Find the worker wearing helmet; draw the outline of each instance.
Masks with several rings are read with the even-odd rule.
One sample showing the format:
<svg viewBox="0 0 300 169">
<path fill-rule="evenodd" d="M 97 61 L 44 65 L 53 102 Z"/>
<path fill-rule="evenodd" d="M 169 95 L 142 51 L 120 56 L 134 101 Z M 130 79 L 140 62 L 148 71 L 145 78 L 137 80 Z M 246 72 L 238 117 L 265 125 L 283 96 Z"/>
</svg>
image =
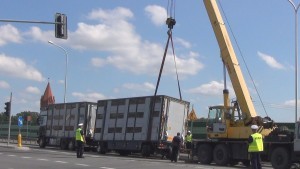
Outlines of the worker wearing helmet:
<svg viewBox="0 0 300 169">
<path fill-rule="evenodd" d="M 188 131 L 186 136 L 185 137 L 185 141 L 186 149 L 191 149 L 192 147 L 192 135 L 190 131 Z"/>
<path fill-rule="evenodd" d="M 263 145 L 263 138 L 261 134 L 257 132 L 258 126 L 256 125 L 252 125 L 251 127 L 253 134 L 251 134 L 248 140 L 249 144 L 248 151 L 250 153 L 251 163 L 252 169 L 260 169 L 262 168 L 261 163 L 260 152 L 262 152 L 264 148 Z"/>
<path fill-rule="evenodd" d="M 78 128 L 76 130 L 76 134 L 75 138 L 76 136 L 77 150 L 77 158 L 84 158 L 83 155 L 83 149 L 84 147 L 85 139 L 82 128 L 83 124 L 84 123 L 80 123 L 79 125 L 78 123 Z"/>
</svg>

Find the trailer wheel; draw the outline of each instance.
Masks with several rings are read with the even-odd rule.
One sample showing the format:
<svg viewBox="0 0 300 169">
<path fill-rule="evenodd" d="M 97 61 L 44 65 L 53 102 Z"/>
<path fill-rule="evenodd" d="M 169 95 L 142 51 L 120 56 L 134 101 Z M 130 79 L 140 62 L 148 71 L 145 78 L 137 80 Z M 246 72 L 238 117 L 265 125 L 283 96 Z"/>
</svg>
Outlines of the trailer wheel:
<svg viewBox="0 0 300 169">
<path fill-rule="evenodd" d="M 46 142 L 44 137 L 42 137 L 41 139 L 40 137 L 39 144 L 40 149 L 41 148 L 45 148 L 46 146 Z"/>
<path fill-rule="evenodd" d="M 250 161 L 249 160 L 246 160 L 242 161 L 242 164 L 247 167 L 251 166 L 250 165 Z"/>
<path fill-rule="evenodd" d="M 276 148 L 272 151 L 271 158 L 271 163 L 273 168 L 278 169 L 283 169 L 290 168 L 291 164 L 291 163 L 288 151 L 286 148 L 282 147 L 278 147 Z"/>
<path fill-rule="evenodd" d="M 197 152 L 198 150 L 197 154 L 198 152 L 198 161 L 203 164 L 209 164 L 211 163 L 213 158 L 212 153 L 212 147 L 208 144 L 203 144 L 199 146 Z"/>
<path fill-rule="evenodd" d="M 73 140 L 70 140 L 69 144 L 68 145 L 68 149 L 71 150 L 75 150 L 75 145 Z"/>
<path fill-rule="evenodd" d="M 213 154 L 213 158 L 216 164 L 219 165 L 223 166 L 228 164 L 229 162 L 229 151 L 227 146 L 223 144 L 218 144 L 214 149 Z"/>
<path fill-rule="evenodd" d="M 68 147 L 67 140 L 63 139 L 61 139 L 60 146 L 61 149 L 64 150 L 68 149 Z"/>
<path fill-rule="evenodd" d="M 99 144 L 98 144 L 97 148 L 97 152 L 101 154 L 105 154 L 106 152 L 106 151 L 105 147 Z"/>
<path fill-rule="evenodd" d="M 149 157 L 150 155 L 150 146 L 148 145 L 143 145 L 142 148 L 142 156 L 145 157 Z"/>
</svg>

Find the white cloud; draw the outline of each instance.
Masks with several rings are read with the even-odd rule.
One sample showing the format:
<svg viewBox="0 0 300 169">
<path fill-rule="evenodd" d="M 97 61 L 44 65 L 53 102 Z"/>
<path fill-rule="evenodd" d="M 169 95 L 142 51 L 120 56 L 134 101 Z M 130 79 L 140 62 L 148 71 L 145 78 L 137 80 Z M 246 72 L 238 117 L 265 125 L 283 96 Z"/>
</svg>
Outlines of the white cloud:
<svg viewBox="0 0 300 169">
<path fill-rule="evenodd" d="M 265 61 L 267 65 L 268 65 L 272 68 L 279 69 L 285 69 L 285 67 L 281 64 L 275 60 L 275 58 L 269 55 L 259 52 L 258 53 L 259 57 L 264 61 Z"/>
<path fill-rule="evenodd" d="M 60 84 L 64 84 L 64 80 L 58 80 L 59 85 Z"/>
<path fill-rule="evenodd" d="M 9 82 L 8 84 L 6 81 L 0 81 L 0 88 L 7 89 L 5 88 L 10 88 Z"/>
<path fill-rule="evenodd" d="M 106 64 L 106 61 L 104 59 L 98 58 L 92 58 L 91 60 L 91 64 L 96 67 L 101 67 Z"/>
<path fill-rule="evenodd" d="M 219 96 L 223 94 L 224 84 L 225 83 L 221 81 L 221 82 L 216 81 L 212 81 L 206 84 L 203 84 L 198 87 L 194 88 L 188 90 L 189 93 L 198 94 L 208 95 L 215 96 Z M 232 87 L 230 87 L 232 86 L 228 87 L 229 92 L 234 94 Z"/>
<path fill-rule="evenodd" d="M 174 42 L 176 42 L 186 48 L 191 48 L 192 45 L 190 44 L 191 43 L 181 38 L 176 37 L 175 39 L 174 37 Z"/>
<path fill-rule="evenodd" d="M 36 87 L 30 86 L 26 88 L 26 92 L 34 94 L 40 94 L 40 90 Z"/>
<path fill-rule="evenodd" d="M 153 91 L 155 88 L 154 84 L 153 84 L 149 82 L 146 82 L 142 84 L 131 83 L 127 83 L 122 85 L 123 87 L 130 90 L 133 90 L 138 91 L 136 90 L 143 91 Z"/>
<path fill-rule="evenodd" d="M 8 76 L 12 76 L 25 79 L 37 81 L 43 81 L 44 79 L 44 78 L 40 72 L 33 67 L 29 65 L 26 64 L 22 59 L 13 57 L 6 56 L 5 54 L 0 54 L 0 74 Z"/>
<path fill-rule="evenodd" d="M 167 17 L 167 13 L 166 9 L 160 6 L 156 5 L 150 5 L 145 8 L 145 11 L 147 15 L 155 25 L 160 26 L 165 24 Z"/>
<path fill-rule="evenodd" d="M 76 97 L 79 101 L 83 101 L 96 102 L 98 100 L 106 99 L 107 97 L 100 93 L 93 92 L 91 93 L 86 93 L 74 92 L 73 91 L 72 96 Z"/>
<path fill-rule="evenodd" d="M 2 46 L 10 42 L 19 43 L 21 43 L 22 39 L 22 38 L 19 31 L 18 30 L 18 29 L 13 26 L 9 24 L 7 25 L 0 26 L 0 46 Z"/>
<path fill-rule="evenodd" d="M 133 14 L 129 9 L 119 7 L 112 10 L 105 10 L 101 9 L 95 10 L 89 13 L 87 18 L 100 22 L 96 24 L 78 23 L 77 28 L 74 32 L 69 31 L 69 37 L 67 41 L 64 41 L 65 45 L 68 45 L 77 50 L 94 50 L 108 53 L 107 57 L 95 58 L 97 57 L 91 59 L 91 64 L 96 67 L 102 67 L 104 64 L 113 66 L 121 70 L 128 71 L 135 74 L 145 74 L 156 75 L 158 72 L 164 50 L 160 43 L 153 43 L 146 40 L 142 40 L 138 33 L 136 32 L 133 24 L 128 21 L 135 16 Z M 188 75 L 194 75 L 203 68 L 203 64 L 197 60 L 195 56 L 190 55 L 190 53 L 186 53 L 176 57 L 178 72 L 181 76 Z M 173 57 L 168 55 L 164 70 L 164 74 L 167 75 L 174 74 L 175 70 Z M 50 37 L 49 32 L 39 33 L 38 29 L 33 37 L 45 43 L 45 39 Z"/>
</svg>

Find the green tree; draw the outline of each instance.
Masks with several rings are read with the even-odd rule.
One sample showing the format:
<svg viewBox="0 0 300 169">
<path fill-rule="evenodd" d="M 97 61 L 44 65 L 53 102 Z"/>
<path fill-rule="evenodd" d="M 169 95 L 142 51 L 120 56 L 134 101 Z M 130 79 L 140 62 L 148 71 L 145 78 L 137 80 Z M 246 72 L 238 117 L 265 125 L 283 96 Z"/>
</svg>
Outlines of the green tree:
<svg viewBox="0 0 300 169">
<path fill-rule="evenodd" d="M 14 122 L 16 119 L 16 123 L 17 121 L 19 116 L 22 116 L 23 118 L 23 123 L 26 124 L 27 122 L 28 116 L 31 116 L 31 121 L 28 121 L 28 124 L 35 125 L 37 125 L 37 119 L 39 115 L 39 113 L 38 112 L 24 111 L 20 113 L 17 113 L 15 117 L 14 118 Z"/>
</svg>

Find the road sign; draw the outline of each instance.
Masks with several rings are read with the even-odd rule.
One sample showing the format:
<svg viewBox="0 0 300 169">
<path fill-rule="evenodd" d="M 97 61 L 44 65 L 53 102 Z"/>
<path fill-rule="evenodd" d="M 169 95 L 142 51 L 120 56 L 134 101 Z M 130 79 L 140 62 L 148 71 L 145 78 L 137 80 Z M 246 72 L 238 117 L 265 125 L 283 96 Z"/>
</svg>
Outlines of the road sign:
<svg viewBox="0 0 300 169">
<path fill-rule="evenodd" d="M 21 127 L 23 126 L 23 118 L 24 117 L 20 116 L 18 118 L 18 126 Z"/>
</svg>

